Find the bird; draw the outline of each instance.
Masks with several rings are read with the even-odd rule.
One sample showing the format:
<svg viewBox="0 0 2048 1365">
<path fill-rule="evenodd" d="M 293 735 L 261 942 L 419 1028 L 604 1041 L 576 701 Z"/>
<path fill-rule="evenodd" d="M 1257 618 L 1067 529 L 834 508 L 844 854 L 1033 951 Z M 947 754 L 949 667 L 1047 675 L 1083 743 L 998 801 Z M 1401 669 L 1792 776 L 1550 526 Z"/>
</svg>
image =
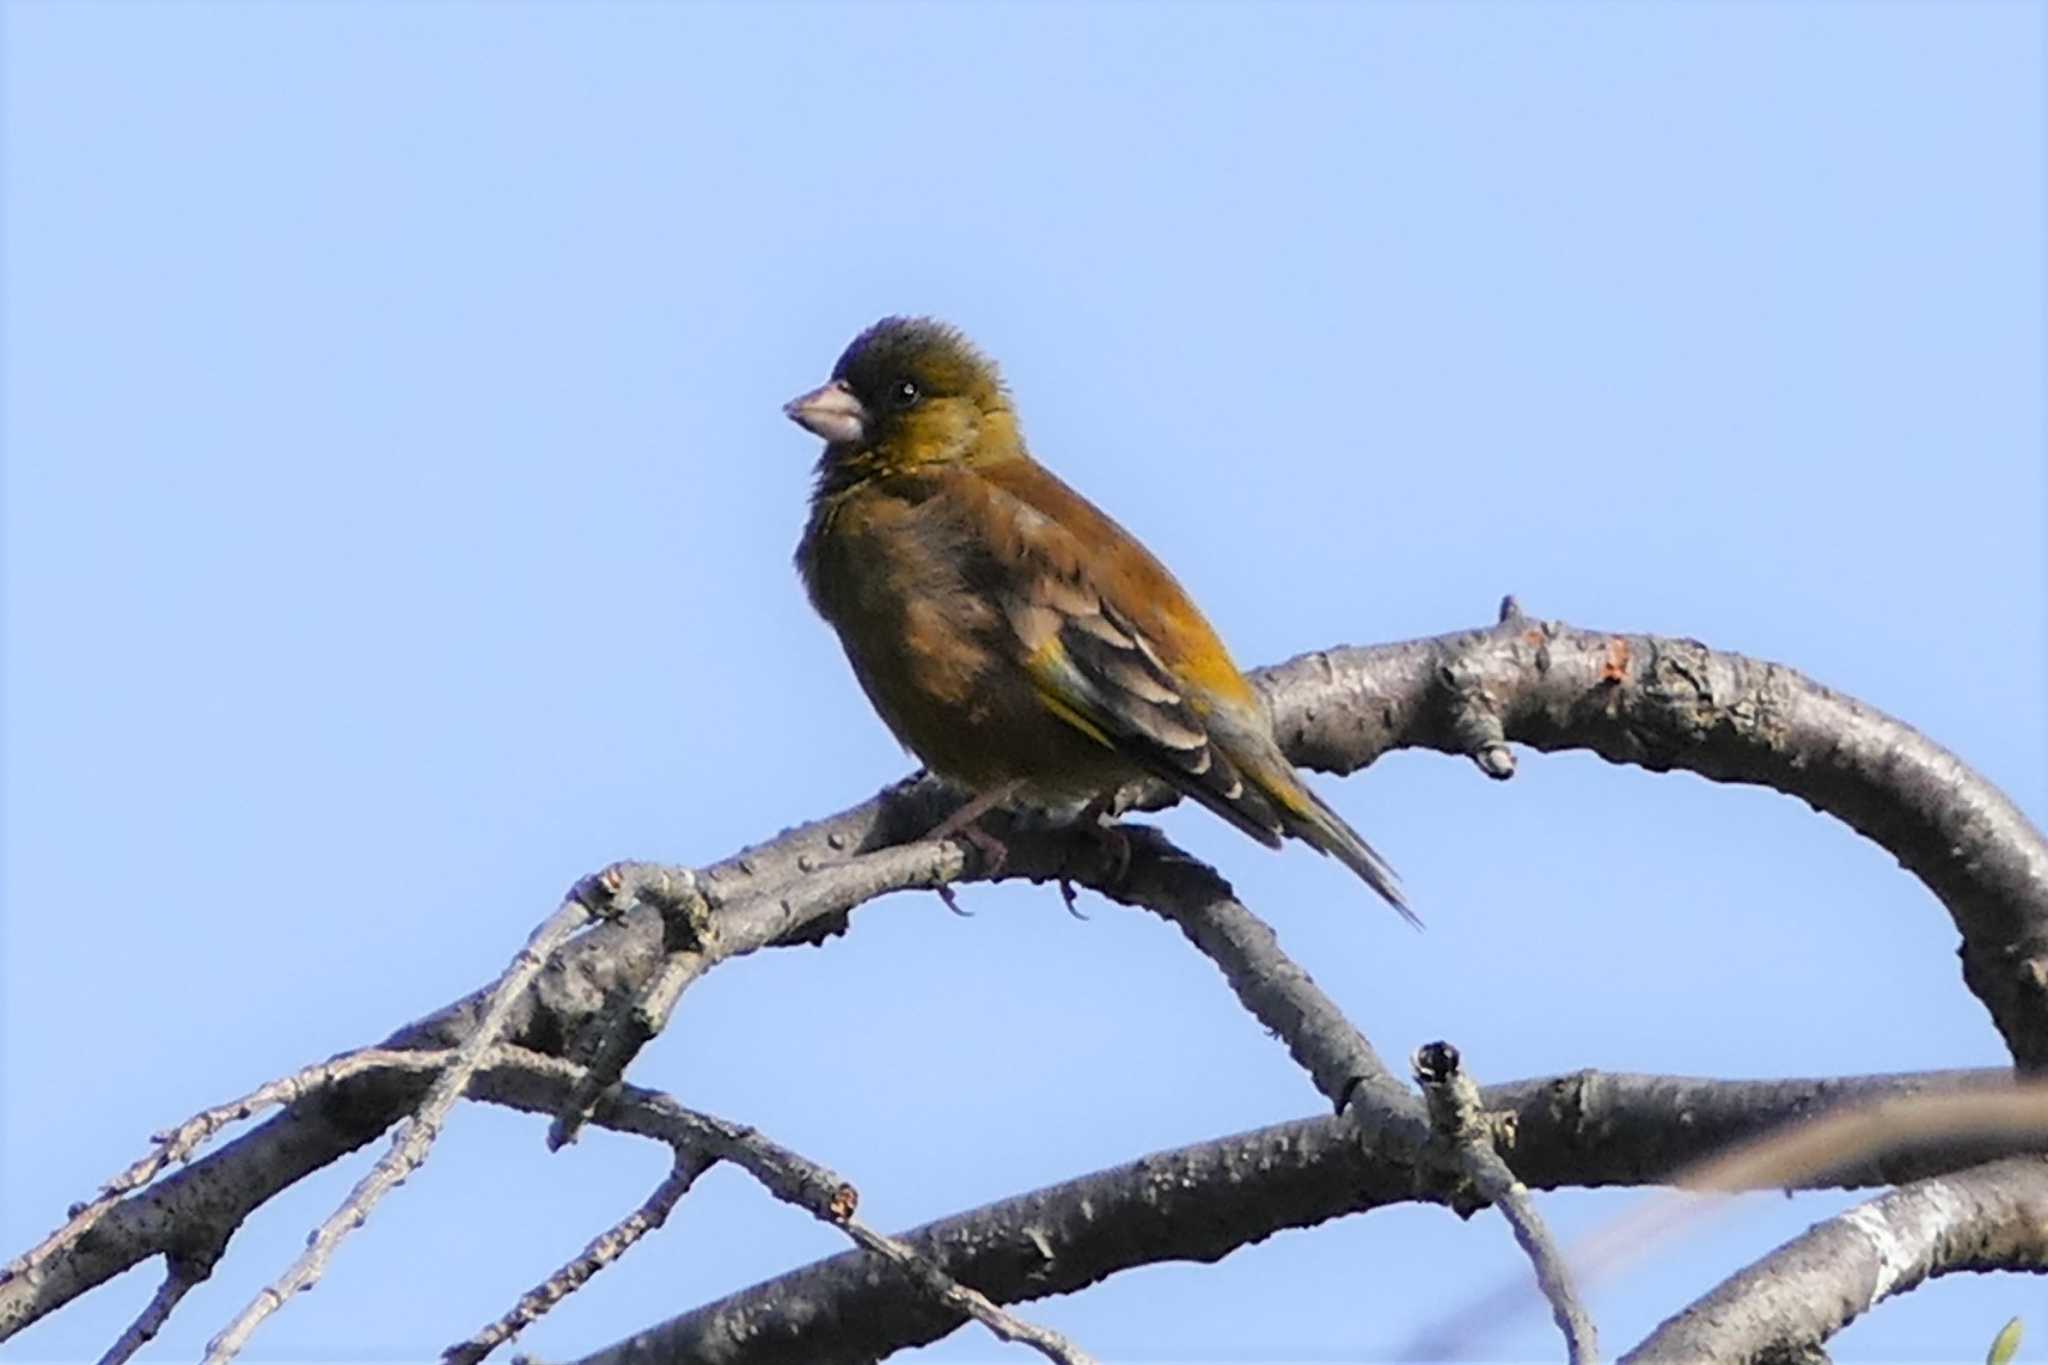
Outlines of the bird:
<svg viewBox="0 0 2048 1365">
<path fill-rule="evenodd" d="M 1342 862 L 1415 927 L 1421 927 L 1388 863 L 1307 786 L 1277 745 L 1268 708 L 1181 584 L 1134 536 L 1032 457 L 999 368 L 955 327 L 931 318 L 888 316 L 859 333 L 840 355 L 825 384 L 786 403 L 784 415 L 825 442 L 795 563 L 812 605 L 838 635 L 856 678 L 883 722 L 926 768 L 970 798 L 930 836 L 977 835 L 973 822 L 996 805 L 1101 821 L 1120 789 L 1142 777 L 1156 778 L 1270 848 L 1291 836 Z"/>
</svg>

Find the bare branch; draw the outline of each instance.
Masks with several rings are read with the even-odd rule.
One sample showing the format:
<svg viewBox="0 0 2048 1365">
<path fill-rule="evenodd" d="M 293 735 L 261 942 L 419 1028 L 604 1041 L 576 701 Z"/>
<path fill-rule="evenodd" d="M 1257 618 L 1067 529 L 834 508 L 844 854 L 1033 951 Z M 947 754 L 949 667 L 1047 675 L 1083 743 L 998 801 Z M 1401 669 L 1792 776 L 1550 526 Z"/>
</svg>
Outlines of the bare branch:
<svg viewBox="0 0 2048 1365">
<path fill-rule="evenodd" d="M 1841 1184 L 1841 1172 L 1881 1160 L 1929 1151 L 1932 1143 L 1948 1149 L 1952 1170 L 1971 1165 L 1970 1152 L 1984 1160 L 2040 1145 L 2048 1133 L 2048 1080 L 2015 1081 L 2007 1075 L 1999 1085 L 1847 1092 L 1824 1112 L 1730 1144 L 1672 1172 L 1666 1182 L 1677 1187 L 1606 1223 L 1574 1246 L 1572 1259 L 1584 1284 L 1621 1265 L 1641 1260 L 1651 1248 L 1710 1216 L 1720 1205 L 1696 1194 L 1770 1188 L 1812 1188 Z M 1464 1353 L 1482 1326 L 1499 1324 L 1517 1311 L 1519 1285 L 1506 1284 L 1446 1312 L 1423 1346 L 1406 1354 L 1433 1357 Z M 1903 1179 L 1908 1169 L 1892 1168 Z"/>
<path fill-rule="evenodd" d="M 129 1326 L 101 1358 L 98 1365 L 122 1365 L 156 1337 L 178 1304 L 191 1289 L 209 1277 L 212 1266 L 199 1264 L 181 1256 L 169 1259 L 165 1277 L 156 1292 Z"/>
<path fill-rule="evenodd" d="M 331 1087 L 343 1079 L 400 1066 L 415 1071 L 426 1069 L 417 1062 L 423 1054 L 372 1048 L 328 1059 L 267 1083 L 248 1094 L 196 1114 L 174 1128 L 156 1135 L 154 1150 L 108 1181 L 93 1201 L 73 1207 L 69 1220 L 42 1242 L 0 1271 L 0 1284 L 21 1274 L 35 1280 L 41 1266 L 82 1239 L 121 1197 L 143 1187 L 169 1166 L 182 1162 L 229 1125 L 251 1118 L 257 1111 L 277 1105 L 288 1105 Z M 233 1227 L 225 1227 L 218 1240 L 223 1243 Z"/>
<path fill-rule="evenodd" d="M 1352 1111 L 1364 1140 L 1388 1155 L 1413 1154 L 1430 1141 L 1430 1130 L 1419 1099 L 1396 1079 L 1367 1040 L 1303 970 L 1280 950 L 1273 930 L 1238 901 L 1231 886 L 1212 868 L 1178 849 L 1155 829 L 1131 828 L 1128 868 L 1121 880 L 1095 888 L 1115 900 L 1145 908 L 1177 925 L 1196 947 L 1215 962 L 1246 1009 L 1284 1043 L 1334 1109 Z"/>
<path fill-rule="evenodd" d="M 1284 746 L 1297 763 L 1348 772 L 1395 746 L 1472 754 L 1488 772 L 1500 767 L 1508 740 L 1549 750 L 1584 746 L 1612 760 L 1773 786 L 1831 812 L 1893 852 L 1941 897 L 1964 935 L 1965 978 L 1985 1003 L 2023 1066 L 2048 1057 L 2048 844 L 2003 795 L 1912 729 L 1785 669 L 1678 640 L 1585 632 L 1508 613 L 1499 627 L 1398 644 L 1306 656 L 1261 674 Z M 69 1245 L 37 1274 L 0 1277 L 0 1339 L 144 1259 L 220 1238 L 281 1189 L 375 1137 L 419 1100 L 424 1080 L 394 1069 L 337 1086 L 106 1210 L 90 1238 Z M 728 956 L 762 946 L 818 942 L 845 929 L 847 911 L 890 888 L 935 885 L 972 869 L 957 845 L 895 846 L 932 828 L 949 804 L 933 782 L 903 783 L 850 810 L 796 829 L 700 872 L 696 883 Z M 677 967 L 661 913 L 641 905 L 572 942 L 511 1007 L 504 1038 L 547 1054 L 584 1055 L 611 1001 L 640 998 L 659 971 L 676 971 L 671 998 L 703 968 Z M 424 1050 L 459 1045 L 470 1037 L 490 998 L 482 991 L 393 1034 L 387 1045 Z M 1086 840 L 1014 839 L 1007 874 L 1054 878 L 1096 856 Z M 1683 1135 L 1645 1133 L 1644 1168 Z"/>
<path fill-rule="evenodd" d="M 626 1085 L 598 1101 L 591 1120 L 620 1131 L 658 1138 L 677 1149 L 733 1163 L 746 1171 L 771 1194 L 838 1228 L 892 1270 L 898 1291 L 907 1278 L 933 1308 L 979 1321 L 1001 1340 L 1029 1345 L 1060 1365 L 1092 1365 L 1092 1359 L 1059 1334 L 1018 1320 L 981 1293 L 962 1284 L 927 1252 L 870 1230 L 855 1217 L 858 1190 L 831 1170 L 768 1139 L 752 1128 L 684 1108 L 669 1096 Z M 500 1052 L 501 1064 L 479 1079 L 478 1096 L 539 1112 L 554 1110 L 582 1084 L 582 1067 L 529 1052 L 513 1058 Z"/>
<path fill-rule="evenodd" d="M 856 1188 L 828 1169 L 763 1137 L 755 1130 L 683 1109 L 670 1099 L 636 1089 L 616 1105 L 602 1106 L 594 1118 L 615 1125 L 622 1110 L 630 1109 L 639 1122 L 671 1125 L 672 1140 L 688 1140 L 707 1153 L 745 1168 L 769 1193 L 844 1231 L 861 1247 L 880 1256 L 939 1306 L 978 1320 L 1001 1340 L 1028 1344 L 1059 1365 L 1093 1365 L 1088 1356 L 1056 1333 L 1023 1323 L 978 1292 L 963 1286 L 929 1257 L 899 1240 L 873 1232 L 855 1217 L 858 1198 Z"/>
<path fill-rule="evenodd" d="M 1412 1072 L 1424 1095 L 1434 1128 L 1458 1155 L 1463 1170 L 1483 1199 L 1501 1211 L 1534 1269 L 1538 1284 L 1551 1306 L 1554 1318 L 1565 1339 L 1571 1365 L 1588 1365 L 1598 1359 L 1597 1333 L 1575 1290 L 1566 1260 L 1530 1200 L 1527 1188 L 1516 1178 L 1496 1148 L 1495 1128 L 1484 1107 L 1478 1087 L 1463 1068 L 1457 1048 L 1440 1041 L 1417 1050 Z M 1446 1353 L 1437 1351 L 1413 1351 L 1411 1355 L 1433 1359 Z"/>
<path fill-rule="evenodd" d="M 1932 1277 L 1963 1270 L 2048 1270 L 2048 1156 L 2026 1155 L 1916 1182 L 1819 1224 L 1747 1268 L 1665 1323 L 1623 1360 L 1640 1363 L 1791 1357 L 1817 1351 L 1830 1336 L 1878 1303 Z"/>
<path fill-rule="evenodd" d="M 590 1078 L 549 1132 L 551 1148 L 573 1141 L 599 1090 L 619 1079 L 634 1056 L 662 1030 L 684 991 L 717 963 L 779 943 L 803 942 L 844 922 L 849 911 L 891 891 L 945 888 L 968 875 L 970 846 L 965 839 L 909 842 L 821 865 L 808 854 L 796 855 L 796 880 L 731 895 L 713 918 L 696 874 L 687 869 L 641 864 L 619 864 L 601 878 L 616 893 L 615 913 L 626 914 L 637 903 L 654 906 L 664 926 L 664 956 L 645 987 L 605 1013 L 588 1030 L 596 1034 Z M 1074 840 L 1064 833 L 1012 834 L 1007 842 L 1006 875 L 1042 880 L 1080 876 L 1106 860 L 1101 848 L 1085 850 L 1084 860 L 1076 864 Z M 909 790 L 942 810 L 946 797 L 930 784 L 910 783 Z M 707 884 L 729 865 L 719 865 L 705 875 Z M 737 863 L 750 869 L 757 865 L 745 855 Z"/>
<path fill-rule="evenodd" d="M 444 1365 L 476 1365 L 500 1345 L 507 1343 L 619 1258 L 649 1232 L 662 1227 L 677 1204 L 709 1163 L 703 1159 L 679 1153 L 668 1175 L 636 1210 L 591 1241 L 581 1254 L 522 1296 L 512 1309 L 468 1339 L 445 1350 L 442 1357 Z"/>
<path fill-rule="evenodd" d="M 1810 1119 L 1737 1142 L 1671 1174 L 1671 1183 L 1688 1192 L 1729 1192 L 1765 1188 L 1803 1188 L 1835 1183 L 1830 1174 L 1883 1154 L 1926 1149 L 1929 1144 L 1977 1144 L 1983 1157 L 2040 1145 L 2048 1131 L 2048 1082 L 2032 1078 L 1999 1087 L 1926 1093 L 1882 1094 L 1841 1104 Z M 1643 1249 L 1703 1215 L 1709 1206 L 1674 1193 L 1613 1221 L 1579 1248 L 1579 1264 L 1589 1274 L 1642 1253 Z"/>
<path fill-rule="evenodd" d="M 1325 1115 L 1183 1147 L 938 1220 L 899 1235 L 1000 1303 L 1078 1291 L 1124 1269 L 1171 1260 L 1209 1262 L 1282 1231 L 1405 1201 L 1449 1198 L 1451 1191 L 1419 1179 L 1414 1167 L 1363 1148 L 1345 1116 Z M 1650 1184 L 1728 1144 L 1798 1120 L 1822 1107 L 1898 1096 L 1995 1092 L 2011 1089 L 2010 1072 L 1995 1070 L 1817 1080 L 1740 1082 L 1589 1072 L 1481 1089 L 1483 1106 L 1516 1128 L 1510 1167 L 1531 1188 Z M 866 1258 L 845 1254 L 811 1264 L 693 1310 L 592 1358 L 608 1362 L 692 1361 L 712 1365 L 849 1365 L 938 1339 L 960 1326 L 961 1318 L 903 1298 L 898 1281 Z M 1879 1185 L 1980 1160 L 1993 1144 L 1952 1142 L 1831 1168 L 1813 1177 L 1816 1188 Z"/>
<path fill-rule="evenodd" d="M 355 1186 L 339 1208 L 311 1236 L 307 1249 L 277 1281 L 263 1289 L 208 1346 L 207 1365 L 225 1365 L 237 1355 L 257 1326 L 297 1293 L 316 1283 L 342 1238 L 365 1221 L 371 1208 L 424 1162 L 447 1117 L 503 1034 L 514 1006 L 562 943 L 589 919 L 589 909 L 572 896 L 532 934 L 489 993 L 488 1001 L 472 1033 L 433 1079 L 427 1094 L 394 1139 L 384 1158 Z"/>
<path fill-rule="evenodd" d="M 982 1322 L 1001 1340 L 1029 1345 L 1060 1365 L 1093 1365 L 1092 1358 L 1057 1333 L 1022 1321 L 955 1279 L 917 1249 L 870 1229 L 853 1215 L 859 1199 L 854 1187 L 827 1168 L 769 1140 L 750 1127 L 685 1108 L 669 1096 L 635 1087 L 623 1087 L 601 1099 L 591 1118 L 607 1127 L 664 1141 L 677 1153 L 673 1172 L 637 1211 L 591 1244 L 583 1254 L 530 1293 L 503 1318 L 447 1352 L 444 1359 L 475 1362 L 534 1321 L 665 1220 L 670 1210 L 711 1161 L 728 1161 L 749 1172 L 770 1194 L 844 1230 L 857 1246 L 876 1255 L 939 1306 Z M 462 1066 L 477 1097 L 534 1112 L 555 1112 L 588 1086 L 586 1069 L 558 1058 L 503 1045 L 488 1049 L 429 1052 L 374 1050 L 337 1059 L 287 1079 L 296 1083 L 333 1085 L 372 1070 L 436 1074 Z M 211 1269 L 178 1261 L 158 1294 L 108 1359 L 123 1360 L 152 1338 L 185 1292 Z"/>
<path fill-rule="evenodd" d="M 1271 928 L 1242 905 L 1218 873 L 1181 852 L 1155 831 L 1133 831 L 1128 875 L 1108 892 L 1176 922 L 1192 942 L 1218 965 L 1245 1007 L 1284 1042 L 1336 1108 L 1354 1121 L 1367 1148 L 1383 1158 L 1438 1170 L 1449 1169 L 1470 1182 L 1486 1202 L 1497 1203 L 1535 1267 L 1538 1283 L 1551 1303 L 1574 1365 L 1597 1359 L 1597 1334 L 1570 1284 L 1564 1260 L 1522 1187 L 1494 1147 L 1473 1083 L 1458 1066 L 1456 1050 L 1442 1043 L 1423 1050 L 1436 1065 L 1415 1068 L 1430 1105 L 1427 1121 L 1413 1095 L 1398 1086 L 1369 1043 L 1302 970 L 1280 950 Z"/>
<path fill-rule="evenodd" d="M 2048 841 L 2012 802 L 1955 756 L 1910 726 L 1785 667 L 1674 638 L 1589 631 L 1519 616 L 1519 608 L 1490 629 L 1394 644 L 1310 653 L 1258 675 L 1274 707 L 1282 747 L 1295 762 L 1344 774 L 1395 748 L 1423 747 L 1485 759 L 1494 734 L 1545 751 L 1585 748 L 1609 760 L 1659 771 L 1682 768 L 1717 781 L 1768 786 L 1834 816 L 1894 855 L 1943 902 L 1962 935 L 1965 981 L 1986 1007 L 2022 1069 L 2048 1067 Z"/>
<path fill-rule="evenodd" d="M 598 1039 L 585 1077 L 549 1130 L 548 1145 L 554 1151 L 574 1141 L 602 1091 L 620 1080 L 634 1056 L 663 1030 L 684 989 L 713 962 L 712 947 L 720 940 L 705 897 L 697 890 L 694 871 L 639 864 L 616 864 L 595 878 L 590 893 L 608 897 L 613 915 L 636 903 L 646 903 L 663 916 L 665 962 L 648 989 L 612 1008 L 597 1026 Z"/>
<path fill-rule="evenodd" d="M 1277 732 L 1291 760 L 1345 774 L 1395 748 L 1420 747 L 1469 756 L 1494 777 L 1512 773 L 1508 740 L 1549 751 L 1579 747 L 1657 772 L 1680 767 L 1716 780 L 1769 786 L 1834 815 L 1896 856 L 1943 901 L 1964 937 L 1965 981 L 1984 1002 L 2022 1067 L 2048 1062 L 2048 841 L 2003 794 L 1911 726 L 1821 686 L 1793 669 L 1673 638 L 1588 631 L 1524 617 L 1517 607 L 1493 628 L 1394 644 L 1313 653 L 1253 675 L 1273 705 Z M 702 883 L 714 909 L 779 888 L 842 857 L 914 837 L 939 821 L 949 799 L 931 783 L 907 783 L 862 806 L 803 828 L 706 870 Z M 778 935 L 752 943 L 810 941 L 842 927 L 845 906 L 781 906 Z M 1172 800 L 1162 789 L 1138 804 L 1155 807 Z"/>
<path fill-rule="evenodd" d="M 100 1221 L 89 1244 L 78 1245 L 74 1229 L 67 1254 L 52 1256 L 40 1273 L 0 1280 L 0 1339 L 151 1255 L 226 1239 L 249 1213 L 291 1184 L 367 1142 L 419 1102 L 427 1084 L 422 1072 L 395 1066 L 373 1069 L 298 1102 L 248 1135 L 115 1205 Z M 576 1049 L 579 1033 L 604 1014 L 606 1001 L 638 990 L 662 964 L 663 922 L 657 910 L 639 905 L 582 937 L 551 959 L 528 991 L 479 992 L 392 1035 L 388 1048 L 437 1051 L 474 1040 L 480 1019 L 511 1042 L 554 1056 Z M 792 925 L 814 924 L 896 884 L 928 885 L 959 872 L 962 854 L 952 845 L 917 845 L 880 851 L 828 870 L 785 895 L 734 895 L 720 926 L 720 957 L 763 947 Z M 1054 871 L 1065 865 L 1061 841 L 1041 836 L 1029 861 Z M 564 912 L 581 913 L 573 901 Z"/>
</svg>

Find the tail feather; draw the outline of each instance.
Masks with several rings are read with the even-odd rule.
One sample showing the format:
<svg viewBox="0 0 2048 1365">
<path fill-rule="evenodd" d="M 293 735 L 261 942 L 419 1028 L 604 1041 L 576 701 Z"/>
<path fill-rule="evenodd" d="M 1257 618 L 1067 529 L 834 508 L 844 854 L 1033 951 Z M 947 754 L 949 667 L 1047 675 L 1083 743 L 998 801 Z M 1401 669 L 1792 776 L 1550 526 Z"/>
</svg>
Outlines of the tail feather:
<svg viewBox="0 0 2048 1365">
<path fill-rule="evenodd" d="M 1212 742 L 1206 752 L 1210 761 L 1199 775 L 1164 762 L 1141 749 L 1126 752 L 1153 775 L 1203 805 L 1252 838 L 1277 849 L 1288 835 L 1347 865 L 1413 927 L 1421 930 L 1422 922 L 1409 906 L 1393 868 L 1340 816 L 1311 791 L 1269 738 L 1246 756 L 1245 747 L 1214 743 L 1217 716 L 1211 715 Z"/>
<path fill-rule="evenodd" d="M 1418 931 L 1424 924 L 1409 906 L 1394 870 L 1365 840 L 1311 790 L 1297 781 L 1294 789 L 1304 799 L 1299 802 L 1285 799 L 1295 793 L 1276 794 L 1286 832 L 1345 864 Z"/>
</svg>

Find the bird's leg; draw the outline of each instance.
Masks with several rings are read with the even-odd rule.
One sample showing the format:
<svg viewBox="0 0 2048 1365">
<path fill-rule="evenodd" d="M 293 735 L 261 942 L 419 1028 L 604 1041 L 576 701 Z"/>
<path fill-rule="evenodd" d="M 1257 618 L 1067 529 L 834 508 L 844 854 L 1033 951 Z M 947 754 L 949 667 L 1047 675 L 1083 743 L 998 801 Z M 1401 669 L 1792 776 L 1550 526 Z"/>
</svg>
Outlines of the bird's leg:
<svg viewBox="0 0 2048 1365">
<path fill-rule="evenodd" d="M 982 815 L 1015 795 L 1022 785 L 1022 779 L 1014 779 L 980 792 L 951 813 L 925 836 L 927 840 L 942 841 L 958 835 L 971 835 L 983 831 L 969 829 Z"/>
<path fill-rule="evenodd" d="M 984 875 L 991 878 L 997 876 L 1007 861 L 1008 851 L 1003 842 L 974 823 L 990 810 L 1013 797 L 1023 784 L 1020 778 L 977 793 L 942 821 L 925 837 L 932 841 L 945 841 L 958 836 L 973 846 L 981 858 Z M 942 884 L 934 889 L 951 911 L 964 916 L 971 913 L 962 909 L 950 885 Z"/>
</svg>

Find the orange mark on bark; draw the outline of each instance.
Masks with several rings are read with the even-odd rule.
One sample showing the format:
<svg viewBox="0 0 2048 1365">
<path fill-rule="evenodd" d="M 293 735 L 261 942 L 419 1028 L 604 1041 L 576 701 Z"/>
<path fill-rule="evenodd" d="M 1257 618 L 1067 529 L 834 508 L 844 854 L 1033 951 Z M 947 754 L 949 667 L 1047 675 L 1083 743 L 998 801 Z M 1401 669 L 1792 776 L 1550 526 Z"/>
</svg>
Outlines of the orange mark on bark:
<svg viewBox="0 0 2048 1365">
<path fill-rule="evenodd" d="M 1606 656 L 1601 665 L 1598 680 L 1602 684 L 1617 685 L 1627 681 L 1627 669 L 1631 659 L 1631 651 L 1626 639 L 1615 637 L 1607 641 Z"/>
<path fill-rule="evenodd" d="M 843 1223 L 851 1219 L 857 1207 L 859 1196 L 857 1191 L 851 1184 L 842 1184 L 833 1193 L 829 1207 L 831 1215 L 838 1221 Z"/>
</svg>

